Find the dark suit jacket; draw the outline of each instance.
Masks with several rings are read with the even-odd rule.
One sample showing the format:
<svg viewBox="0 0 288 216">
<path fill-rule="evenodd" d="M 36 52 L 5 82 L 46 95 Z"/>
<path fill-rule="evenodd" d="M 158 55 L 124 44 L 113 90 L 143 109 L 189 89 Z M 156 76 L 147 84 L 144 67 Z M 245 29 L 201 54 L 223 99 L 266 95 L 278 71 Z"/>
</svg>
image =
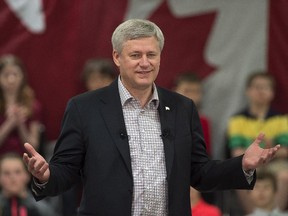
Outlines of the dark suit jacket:
<svg viewBox="0 0 288 216">
<path fill-rule="evenodd" d="M 63 119 L 61 133 L 55 148 L 54 155 L 50 162 L 51 177 L 44 190 L 37 190 L 39 199 L 47 196 L 56 195 L 70 188 L 81 175 L 84 187 L 79 216 L 85 216 L 111 216 L 115 215 L 126 216 L 131 215 L 133 184 L 130 153 L 118 88 L 116 80 L 110 86 L 74 97 L 69 102 Z M 235 158 L 225 161 L 213 161 L 209 159 L 206 153 L 204 140 L 198 114 L 193 102 L 187 98 L 173 92 L 157 87 L 160 102 L 159 111 L 165 152 L 168 188 L 168 199 L 169 216 L 180 216 L 191 215 L 189 192 L 190 185 L 202 191 L 233 189 L 251 189 L 255 183 L 248 184 L 242 170 L 242 157 Z"/>
</svg>

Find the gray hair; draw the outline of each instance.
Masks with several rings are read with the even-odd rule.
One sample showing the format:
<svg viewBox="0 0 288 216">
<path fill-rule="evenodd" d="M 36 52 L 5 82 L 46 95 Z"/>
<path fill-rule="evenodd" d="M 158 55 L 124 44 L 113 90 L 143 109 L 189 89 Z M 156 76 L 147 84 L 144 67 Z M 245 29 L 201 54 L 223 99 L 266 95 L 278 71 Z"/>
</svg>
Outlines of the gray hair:
<svg viewBox="0 0 288 216">
<path fill-rule="evenodd" d="M 123 43 L 127 42 L 126 41 L 140 38 L 151 37 L 153 36 L 158 40 L 160 49 L 162 51 L 164 44 L 164 36 L 161 30 L 156 24 L 152 22 L 147 20 L 137 19 L 130 19 L 120 24 L 114 31 L 111 39 L 113 48 L 115 50 L 119 53 L 121 53 L 123 47 Z"/>
</svg>

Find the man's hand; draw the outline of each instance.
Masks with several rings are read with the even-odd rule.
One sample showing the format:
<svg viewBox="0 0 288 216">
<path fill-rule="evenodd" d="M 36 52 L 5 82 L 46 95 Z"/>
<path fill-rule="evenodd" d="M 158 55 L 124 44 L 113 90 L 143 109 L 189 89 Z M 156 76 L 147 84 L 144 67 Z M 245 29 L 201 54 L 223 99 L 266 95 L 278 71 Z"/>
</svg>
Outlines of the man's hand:
<svg viewBox="0 0 288 216">
<path fill-rule="evenodd" d="M 263 139 L 264 141 L 264 133 L 260 133 L 253 143 L 248 147 L 244 154 L 243 161 L 242 159 L 242 164 L 243 170 L 245 170 L 246 171 L 255 169 L 263 165 L 268 163 L 271 159 L 273 159 L 276 153 L 280 148 L 280 145 L 276 145 L 276 146 L 270 148 L 264 149 L 259 146 L 262 141 Z"/>
<path fill-rule="evenodd" d="M 23 159 L 27 167 L 29 172 L 41 183 L 43 183 L 48 182 L 50 175 L 49 165 L 45 159 L 33 148 L 33 146 L 28 143 L 25 143 L 24 146 L 27 152 L 23 154 Z"/>
</svg>

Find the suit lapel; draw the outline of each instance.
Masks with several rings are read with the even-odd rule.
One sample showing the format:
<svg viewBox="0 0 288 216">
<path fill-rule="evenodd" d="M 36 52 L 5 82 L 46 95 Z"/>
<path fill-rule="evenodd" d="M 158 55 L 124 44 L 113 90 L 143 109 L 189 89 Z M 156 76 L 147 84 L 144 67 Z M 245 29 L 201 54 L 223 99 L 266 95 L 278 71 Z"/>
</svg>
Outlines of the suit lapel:
<svg viewBox="0 0 288 216">
<path fill-rule="evenodd" d="M 109 132 L 114 141 L 114 142 L 122 157 L 124 161 L 131 176 L 132 176 L 131 160 L 128 140 L 123 114 L 122 108 L 119 95 L 117 80 L 108 87 L 108 91 L 106 91 L 101 99 L 102 103 L 101 110 L 103 117 Z"/>
<path fill-rule="evenodd" d="M 167 178 L 169 179 L 171 172 L 173 164 L 174 156 L 174 152 L 175 130 L 175 125 L 176 109 L 175 102 L 173 103 L 171 99 L 171 95 L 165 95 L 166 90 L 164 92 L 161 88 L 157 88 L 160 102 L 158 107 L 161 125 L 162 135 L 162 139 L 164 144 L 165 160 L 166 164 Z"/>
<path fill-rule="evenodd" d="M 120 135 L 122 134 L 127 134 L 124 119 L 122 108 L 120 100 L 117 79 L 109 86 L 101 99 L 102 102 L 101 107 L 101 112 L 109 132 L 114 142 L 122 157 L 131 176 L 132 176 L 132 172 L 130 152 L 129 147 L 128 138 Z M 165 157 L 167 176 L 168 180 L 171 173 L 174 157 L 175 124 L 176 108 L 175 104 L 171 99 L 171 95 L 166 95 L 165 92 L 167 91 L 160 89 L 162 88 L 157 88 L 158 93 L 160 102 L 158 108 L 160 119 L 162 135 L 164 146 Z"/>
</svg>

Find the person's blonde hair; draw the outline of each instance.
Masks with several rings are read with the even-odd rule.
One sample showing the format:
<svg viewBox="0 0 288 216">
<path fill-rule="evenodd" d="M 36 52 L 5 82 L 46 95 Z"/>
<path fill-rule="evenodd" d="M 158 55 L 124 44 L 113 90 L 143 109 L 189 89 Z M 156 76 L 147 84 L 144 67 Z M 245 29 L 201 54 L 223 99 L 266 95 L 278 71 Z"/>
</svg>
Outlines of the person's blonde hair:
<svg viewBox="0 0 288 216">
<path fill-rule="evenodd" d="M 22 105 L 26 107 L 28 110 L 28 114 L 31 115 L 32 113 L 33 108 L 33 104 L 35 97 L 34 92 L 27 82 L 27 76 L 25 71 L 25 67 L 22 61 L 17 57 L 13 55 L 9 54 L 0 57 L 0 75 L 7 65 L 11 65 L 19 67 L 21 72 L 22 72 L 23 76 L 22 82 L 18 92 L 17 98 L 17 102 Z M 0 113 L 4 113 L 6 108 L 6 103 L 4 97 L 3 89 L 2 89 L 0 85 Z"/>
</svg>

